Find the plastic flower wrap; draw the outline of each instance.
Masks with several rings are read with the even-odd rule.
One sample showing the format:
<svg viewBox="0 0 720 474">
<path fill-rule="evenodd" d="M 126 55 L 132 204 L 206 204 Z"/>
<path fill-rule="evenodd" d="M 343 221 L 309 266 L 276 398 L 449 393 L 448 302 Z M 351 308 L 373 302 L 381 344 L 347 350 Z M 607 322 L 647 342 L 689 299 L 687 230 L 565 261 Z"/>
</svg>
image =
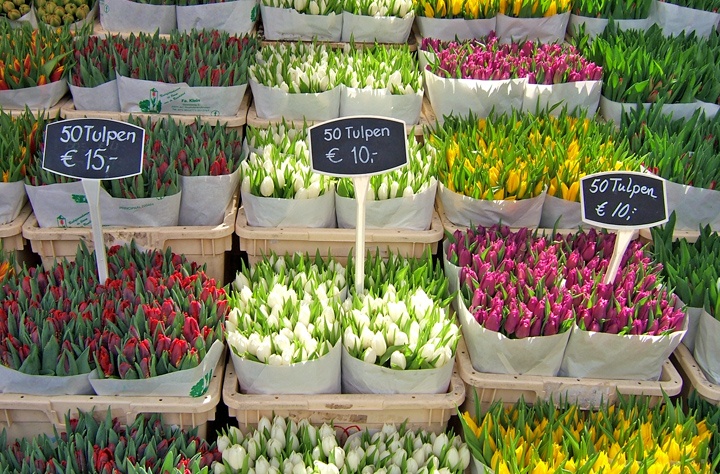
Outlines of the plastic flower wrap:
<svg viewBox="0 0 720 474">
<path fill-rule="evenodd" d="M 557 117 L 545 114 L 537 115 L 515 112 L 508 114 L 491 116 L 487 119 L 448 117 L 442 126 L 436 129 L 428 140 L 441 156 L 438 166 L 438 180 L 451 191 L 477 199 L 494 200 L 511 199 L 518 200 L 538 196 L 545 190 L 550 195 L 570 201 L 579 201 L 579 179 L 587 174 L 603 171 L 639 169 L 639 158 L 630 153 L 628 142 L 615 134 L 612 124 L 602 123 L 583 117 L 572 117 L 563 112 Z"/>
<path fill-rule="evenodd" d="M 592 410 L 582 410 L 568 402 L 536 401 L 531 407 L 522 400 L 507 409 L 500 400 L 483 412 L 477 405 L 474 413 L 464 412 L 460 418 L 466 441 L 474 459 L 498 473 L 525 472 L 673 472 L 713 472 L 714 466 L 711 450 L 711 438 L 716 428 L 709 427 L 694 409 L 686 413 L 679 402 L 675 403 L 666 396 L 663 402 L 650 407 L 650 397 L 630 397 L 620 401 L 617 406 L 604 404 Z"/>
<path fill-rule="evenodd" d="M 410 135 L 408 139 L 408 150 L 409 160 L 406 166 L 389 172 L 371 177 L 367 198 L 371 200 L 383 200 L 404 197 L 411 197 L 430 188 L 436 180 L 436 150 L 426 144 L 420 144 L 414 136 Z M 348 178 L 343 178 L 338 181 L 337 191 L 340 196 L 351 198 L 355 198 L 354 182 Z"/>
<path fill-rule="evenodd" d="M 334 179 L 312 172 L 310 164 L 309 152 L 305 141 L 297 141 L 293 154 L 283 154 L 273 145 L 267 145 L 263 148 L 262 153 L 251 153 L 248 159 L 242 162 L 241 167 L 243 178 L 241 187 L 243 191 L 259 197 L 269 197 L 289 199 L 312 199 L 334 190 Z"/>
<path fill-rule="evenodd" d="M 346 0 L 343 9 L 354 14 L 359 15 L 378 17 L 395 17 L 404 18 L 413 11 L 413 0 Z"/>
<path fill-rule="evenodd" d="M 342 63 L 340 54 L 322 44 L 306 43 L 275 44 L 262 47 L 256 54 L 254 63 L 249 69 L 250 78 L 260 84 L 269 87 L 276 87 L 290 93 L 313 93 L 324 92 L 334 88 L 339 82 L 338 72 Z"/>
<path fill-rule="evenodd" d="M 622 0 L 576 0 L 572 6 L 572 13 L 579 16 L 595 18 L 632 19 L 643 19 L 648 17 L 650 13 L 650 9 L 653 2 L 650 0 L 641 0 L 630 3 Z"/>
<path fill-rule="evenodd" d="M 500 0 L 499 7 L 499 12 L 508 16 L 520 18 L 537 18 L 546 17 L 570 11 L 571 3 L 569 0 Z"/>
<path fill-rule="evenodd" d="M 291 9 L 293 9 L 302 14 L 319 15 L 325 15 L 341 14 L 343 7 L 343 0 L 262 0 L 262 4 L 269 7 Z"/>
<path fill-rule="evenodd" d="M 422 73 L 418 70 L 416 62 L 406 45 L 400 48 L 388 48 L 380 46 L 354 49 L 348 54 L 343 56 L 344 71 L 340 82 L 349 87 L 363 89 L 386 90 L 392 94 L 402 95 L 413 94 L 422 90 Z"/>
<path fill-rule="evenodd" d="M 418 0 L 415 2 L 417 15 L 429 18 L 440 18 L 453 19 L 451 18 L 477 19 L 492 18 L 496 16 L 499 6 L 499 0 L 451 0 L 447 2 L 444 0 Z"/>
<path fill-rule="evenodd" d="M 344 268 L 332 260 L 326 263 L 322 259 L 299 255 L 280 257 L 273 254 L 250 269 L 246 268 L 236 276 L 233 290 L 228 299 L 231 310 L 225 323 L 229 347 L 240 357 L 271 365 L 289 365 L 319 358 L 328 353 L 340 339 L 341 324 L 338 318 L 341 296 L 346 286 Z"/>
</svg>

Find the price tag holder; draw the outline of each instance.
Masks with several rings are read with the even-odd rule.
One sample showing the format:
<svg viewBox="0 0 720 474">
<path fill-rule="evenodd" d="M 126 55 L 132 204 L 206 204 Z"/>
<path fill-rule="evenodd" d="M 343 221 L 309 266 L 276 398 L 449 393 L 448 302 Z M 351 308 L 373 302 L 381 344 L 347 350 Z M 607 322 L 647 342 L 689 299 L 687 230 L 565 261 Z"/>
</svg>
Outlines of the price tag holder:
<svg viewBox="0 0 720 474">
<path fill-rule="evenodd" d="M 353 177 L 357 210 L 356 222 L 355 283 L 357 292 L 362 294 L 364 283 L 365 232 L 365 204 L 370 176 L 387 172 L 405 166 L 408 161 L 406 128 L 404 121 L 390 118 L 370 116 L 354 116 L 335 119 L 309 127 L 309 148 L 311 160 L 311 168 L 314 172 L 336 177 Z"/>
<path fill-rule="evenodd" d="M 106 179 L 119 179 L 140 174 L 142 170 L 145 130 L 141 127 L 119 121 L 107 119 L 79 118 L 50 123 L 46 127 L 42 168 L 49 171 L 68 177 L 81 179 L 90 209 L 93 241 L 96 255 L 99 281 L 104 283 L 108 275 L 106 254 L 102 232 L 102 223 L 99 206 L 100 181 Z"/>
<path fill-rule="evenodd" d="M 668 218 L 665 180 L 652 174 L 628 171 L 614 171 L 593 174 L 581 178 L 580 194 L 582 221 L 597 226 L 616 230 L 617 234 L 613 254 L 606 274 L 603 283 L 610 283 L 614 280 L 624 253 L 636 229 L 653 227 L 667 222 Z"/>
</svg>

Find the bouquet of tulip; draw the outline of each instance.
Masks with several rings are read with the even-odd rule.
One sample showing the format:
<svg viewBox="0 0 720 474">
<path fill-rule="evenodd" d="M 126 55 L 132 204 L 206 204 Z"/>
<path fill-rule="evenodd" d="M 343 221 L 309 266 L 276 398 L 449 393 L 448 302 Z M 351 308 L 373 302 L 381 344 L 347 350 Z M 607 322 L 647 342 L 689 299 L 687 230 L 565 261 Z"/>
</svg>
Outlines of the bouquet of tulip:
<svg viewBox="0 0 720 474">
<path fill-rule="evenodd" d="M 261 48 L 256 54 L 254 63 L 249 67 L 250 83 L 258 116 L 262 118 L 278 118 L 299 119 L 305 117 L 309 120 L 325 120 L 337 117 L 339 112 L 339 88 L 340 80 L 339 73 L 342 69 L 343 60 L 341 52 L 329 48 L 323 44 L 297 43 L 268 45 Z"/>
<path fill-rule="evenodd" d="M 573 46 L 569 44 L 536 44 L 532 56 L 532 66 L 528 74 L 528 84 L 543 84 L 548 85 L 584 81 L 598 81 L 602 79 L 602 67 L 588 60 Z"/>
<path fill-rule="evenodd" d="M 574 15 L 591 18 L 598 18 L 619 20 L 632 19 L 644 19 L 649 17 L 652 1 L 648 0 L 641 0 L 631 4 L 623 1 L 615 0 L 579 0 L 572 5 L 572 12 Z"/>
<path fill-rule="evenodd" d="M 341 40 L 344 0 L 261 0 L 260 6 L 264 29 L 264 35 L 267 40 L 306 40 L 337 41 Z"/>
<path fill-rule="evenodd" d="M 355 294 L 343 303 L 343 344 L 344 348 L 342 377 L 343 381 L 343 393 L 444 393 L 449 385 L 456 348 L 460 333 L 448 311 L 447 283 L 440 266 L 433 263 L 427 252 L 421 259 L 406 259 L 390 253 L 387 264 L 378 256 L 368 258 L 366 262 L 365 290 L 364 294 Z"/>
<path fill-rule="evenodd" d="M 242 178 L 241 191 L 242 200 L 250 225 L 269 227 L 275 227 L 280 225 L 309 227 L 335 227 L 334 195 L 335 179 L 311 172 L 309 153 L 306 142 L 299 140 L 295 144 L 293 154 L 282 155 L 274 145 L 266 145 L 260 153 L 251 153 L 248 159 L 242 162 L 241 167 Z M 288 206 L 296 210 L 289 211 Z"/>
<path fill-rule="evenodd" d="M 432 38 L 449 41 L 457 39 L 462 40 L 485 36 L 495 30 L 496 18 L 499 7 L 499 0 L 451 0 L 447 2 L 443 0 L 415 0 L 415 11 L 419 31 L 422 38 Z"/>
<path fill-rule="evenodd" d="M 593 410 L 582 410 L 567 402 L 537 401 L 531 406 L 521 400 L 506 409 L 501 401 L 495 402 L 483 413 L 477 404 L 474 415 L 466 411 L 460 418 L 464 435 L 479 473 L 488 468 L 498 472 L 600 472 L 648 472 L 656 469 L 666 472 L 677 470 L 681 472 L 712 472 L 718 460 L 711 458 L 711 436 L 713 432 L 694 409 L 686 413 L 682 406 L 665 397 L 665 402 L 650 406 L 650 397 L 630 397 L 621 400 L 617 406 L 604 404 Z"/>
<path fill-rule="evenodd" d="M 231 309 L 225 324 L 228 340 L 242 393 L 340 393 L 340 321 L 336 318 L 340 313 L 340 303 L 346 290 L 345 269 L 333 260 L 325 262 L 317 255 L 314 259 L 298 254 L 282 257 L 272 254 L 251 268 L 246 267 L 238 273 L 228 300 Z M 284 369 L 274 374 L 267 366 L 294 366 L 293 374 Z"/>
<path fill-rule="evenodd" d="M 394 43 L 406 43 L 415 18 L 415 11 L 413 0 L 345 0 L 343 7 L 343 20 L 341 40 L 348 41 Z"/>
<path fill-rule="evenodd" d="M 570 11 L 571 6 L 569 2 L 565 1 L 545 0 L 536 1 L 526 0 L 514 0 L 504 1 L 500 0 L 499 13 L 516 18 L 532 18 L 549 17 L 558 14 Z"/>
<path fill-rule="evenodd" d="M 35 0 L 37 16 L 40 21 L 54 27 L 59 27 L 63 25 L 71 25 L 88 19 L 90 21 L 94 20 L 94 14 L 90 15 L 95 6 L 95 0 L 75 0 L 66 2 L 51 0 Z"/>
<path fill-rule="evenodd" d="M 696 418 L 704 422 L 712 434 L 709 446 L 711 459 L 716 460 L 720 455 L 720 422 L 719 413 L 714 404 L 700 396 L 697 391 L 693 390 L 687 395 L 687 406 L 691 413 L 695 414 Z"/>
<path fill-rule="evenodd" d="M 383 0 L 379 1 L 361 0 L 346 0 L 343 6 L 344 11 L 358 15 L 376 17 L 393 17 L 404 18 L 409 14 L 414 14 L 412 1 L 406 0 Z"/>
<path fill-rule="evenodd" d="M 119 59 L 127 62 L 127 38 L 119 36 L 110 36 L 102 37 L 90 35 L 81 35 L 74 40 L 73 59 L 70 69 L 68 82 L 70 90 L 73 96 L 73 104 L 77 110 L 97 110 L 120 111 L 116 77 L 116 67 L 118 58 L 116 54 L 116 49 L 123 52 Z"/>
<path fill-rule="evenodd" d="M 500 0 L 497 18 L 496 32 L 505 42 L 521 39 L 537 40 L 546 43 L 563 41 L 570 14 L 571 4 L 570 0 Z"/>
<path fill-rule="evenodd" d="M 337 0 L 262 0 L 261 4 L 268 7 L 287 9 L 292 9 L 301 14 L 316 15 L 326 16 L 336 14 L 341 14 L 344 5 L 343 1 Z"/>
<path fill-rule="evenodd" d="M 307 122 L 303 122 L 302 126 L 293 122 L 289 122 L 284 118 L 278 122 L 262 128 L 249 125 L 246 128 L 246 142 L 250 152 L 262 153 L 264 147 L 269 145 L 274 147 L 281 154 L 294 154 L 296 145 L 302 142 L 301 148 L 307 146 L 308 126 Z"/>
<path fill-rule="evenodd" d="M 408 151 L 409 159 L 406 166 L 380 175 L 374 175 L 370 179 L 367 197 L 366 224 L 367 228 L 404 228 L 418 230 L 427 230 L 431 225 L 437 186 L 436 157 L 436 150 L 427 144 L 420 144 L 412 133 L 408 139 Z M 335 204 L 339 228 L 354 228 L 356 220 L 355 192 L 353 180 L 349 178 L 342 178 L 338 180 Z M 403 199 L 402 204 L 398 204 L 398 199 Z"/>
<path fill-rule="evenodd" d="M 54 432 L 54 439 L 48 434 L 16 440 L 8 440 L 4 431 L 0 437 L 0 462 L 7 472 L 67 472 L 130 473 L 137 474 L 155 472 L 179 474 L 185 472 L 207 474 L 211 465 L 220 459 L 220 453 L 214 443 L 210 444 L 196 435 L 197 430 L 185 431 L 175 428 L 164 427 L 160 415 L 156 414 L 149 416 L 140 415 L 130 424 L 124 425 L 110 415 L 110 410 L 103 419 L 97 421 L 94 414 L 80 411 L 76 418 L 65 417 L 65 430 L 60 433 Z"/>
<path fill-rule="evenodd" d="M 23 110 L 26 106 L 32 109 L 46 109 L 55 105 L 67 91 L 67 84 L 65 80 L 67 73 L 67 57 L 72 48 L 72 34 L 68 27 L 55 28 L 42 24 L 35 29 L 29 24 L 24 23 L 16 29 L 6 21 L 1 21 L 0 26 L 0 50 L 2 54 L 0 61 L 0 107 Z M 37 89 L 40 85 L 45 87 Z"/>
<path fill-rule="evenodd" d="M 667 180 L 665 184 L 668 212 L 675 211 L 677 215 L 676 230 L 697 231 L 698 226 L 711 225 L 712 228 L 720 228 L 720 220 L 717 215 L 720 210 L 720 194 L 717 190 L 717 184 L 720 179 L 720 174 L 715 163 L 720 149 L 720 142 L 717 137 L 720 130 L 720 117 L 707 118 L 701 110 L 696 110 L 690 117 L 675 119 L 665 113 L 665 106 L 662 102 L 654 104 L 646 110 L 642 107 L 623 115 L 620 132 L 630 137 L 633 150 L 640 156 L 644 156 L 644 166 L 651 172 Z M 703 202 L 703 206 L 697 206 L 697 202 Z"/>
</svg>

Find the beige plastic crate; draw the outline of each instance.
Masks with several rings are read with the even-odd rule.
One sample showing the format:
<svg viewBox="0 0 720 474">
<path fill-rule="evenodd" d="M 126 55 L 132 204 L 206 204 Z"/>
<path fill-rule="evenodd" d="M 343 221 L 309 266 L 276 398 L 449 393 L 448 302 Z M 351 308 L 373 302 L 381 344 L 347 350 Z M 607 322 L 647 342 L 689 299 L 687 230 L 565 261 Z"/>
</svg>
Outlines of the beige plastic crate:
<svg viewBox="0 0 720 474">
<path fill-rule="evenodd" d="M 237 376 L 230 358 L 225 371 L 223 391 L 223 400 L 229 411 L 229 415 L 237 420 L 239 428 L 244 431 L 256 426 L 262 417 L 271 417 L 278 415 L 296 420 L 309 419 L 311 423 L 317 425 L 332 422 L 337 430 L 346 435 L 366 429 L 380 429 L 385 423 L 396 424 L 406 422 L 407 427 L 413 429 L 423 429 L 437 433 L 444 431 L 450 418 L 465 399 L 465 387 L 456 371 L 454 371 L 448 392 L 443 394 L 400 394 L 396 395 L 376 394 L 329 394 L 307 395 L 250 395 L 240 393 Z"/>
<path fill-rule="evenodd" d="M 673 354 L 675 359 L 686 383 L 686 391 L 694 390 L 702 398 L 715 405 L 720 405 L 720 386 L 713 383 L 708 379 L 697 363 L 689 349 L 682 343 L 677 346 Z"/>
<path fill-rule="evenodd" d="M 208 390 L 204 396 L 196 398 L 188 397 L 162 397 L 74 395 L 45 396 L 4 393 L 0 394 L 0 430 L 6 430 L 8 441 L 23 437 L 30 437 L 42 434 L 52 435 L 54 426 L 60 431 L 64 429 L 66 414 L 77 415 L 79 409 L 85 412 L 93 410 L 96 418 L 103 419 L 109 410 L 122 424 L 131 423 L 138 415 L 158 413 L 162 415 L 164 424 L 185 429 L 198 428 L 198 436 L 205 438 L 208 433 L 208 422 L 215 420 L 216 408 L 221 399 L 221 388 L 224 372 L 224 358 L 221 358 L 214 371 Z"/>
<path fill-rule="evenodd" d="M 660 381 L 641 381 L 519 375 L 481 373 L 474 370 L 464 340 L 460 340 L 456 357 L 458 372 L 465 383 L 467 395 L 462 410 L 473 412 L 476 393 L 480 401 L 481 407 L 486 408 L 494 401 L 501 400 L 507 405 L 511 405 L 523 398 L 525 402 L 532 404 L 537 400 L 566 400 L 578 404 L 581 409 L 590 409 L 604 403 L 615 403 L 620 395 L 640 395 L 649 396 L 651 405 L 661 402 L 664 393 L 670 396 L 678 395 L 682 388 L 682 379 L 678 371 L 668 359 L 663 363 Z"/>
<path fill-rule="evenodd" d="M 103 226 L 103 235 L 106 246 L 111 246 L 117 243 L 128 243 L 134 239 L 137 244 L 144 248 L 163 249 L 171 248 L 174 253 L 185 255 L 189 261 L 194 261 L 206 265 L 207 275 L 224 284 L 225 276 L 225 252 L 231 250 L 233 229 L 238 203 L 238 193 L 236 193 L 225 212 L 224 222 L 216 226 L 133 227 Z M 31 244 L 33 251 L 39 255 L 45 268 L 51 267 L 56 258 L 74 260 L 79 243 L 83 240 L 91 251 L 93 247 L 91 228 L 40 228 L 33 214 L 22 227 L 22 234 Z"/>
<path fill-rule="evenodd" d="M 71 97 L 60 109 L 60 117 L 64 119 L 89 118 L 98 118 L 125 121 L 131 116 L 139 119 L 143 121 L 150 119 L 157 121 L 162 118 L 171 117 L 175 122 L 187 124 L 193 124 L 198 117 L 201 122 L 213 125 L 224 125 L 228 128 L 233 129 L 238 129 L 244 132 L 244 126 L 246 123 L 251 94 L 249 86 L 248 87 L 242 101 L 237 115 L 231 116 L 189 115 L 163 114 L 132 113 L 118 112 L 76 110 Z"/>
<path fill-rule="evenodd" d="M 0 240 L 3 251 L 7 254 L 13 253 L 17 269 L 21 268 L 23 263 L 30 263 L 38 257 L 33 255 L 29 248 L 26 247 L 26 240 L 22 234 L 22 226 L 32 214 L 32 207 L 28 201 L 22 209 L 16 218 L 12 221 L 6 224 L 0 225 Z"/>
<path fill-rule="evenodd" d="M 413 133 L 415 137 L 419 138 L 423 137 L 423 130 L 427 127 L 434 124 L 436 119 L 428 98 L 424 96 L 418 124 L 406 124 L 406 134 Z M 283 118 L 269 119 L 258 117 L 254 102 L 250 104 L 247 114 L 247 125 L 257 128 L 268 128 L 272 125 L 276 125 L 282 122 Z M 304 122 L 311 126 L 321 122 L 309 120 L 305 121 L 299 119 L 297 120 L 286 120 L 287 123 L 295 128 L 301 128 Z"/>
<path fill-rule="evenodd" d="M 240 207 L 237 216 L 235 231 L 239 237 L 240 249 L 248 253 L 249 264 L 254 264 L 273 251 L 280 255 L 297 252 L 315 254 L 318 250 L 322 257 L 332 256 L 341 263 L 346 264 L 348 256 L 355 246 L 355 229 L 325 228 L 291 228 L 257 227 L 249 226 L 244 208 Z M 398 229 L 366 229 L 365 243 L 366 251 L 379 252 L 381 256 L 387 257 L 389 251 L 397 252 L 406 257 L 421 257 L 428 247 L 433 255 L 436 251 L 439 243 L 443 236 L 443 229 L 438 215 L 434 212 L 430 229 L 426 231 L 414 231 Z"/>
</svg>

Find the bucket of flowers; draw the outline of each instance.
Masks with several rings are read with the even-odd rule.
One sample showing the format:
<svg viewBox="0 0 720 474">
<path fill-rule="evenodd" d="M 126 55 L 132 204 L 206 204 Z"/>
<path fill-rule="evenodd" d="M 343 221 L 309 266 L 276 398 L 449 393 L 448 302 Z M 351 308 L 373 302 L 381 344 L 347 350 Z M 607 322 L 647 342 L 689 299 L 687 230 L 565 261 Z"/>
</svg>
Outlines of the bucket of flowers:
<svg viewBox="0 0 720 474">
<path fill-rule="evenodd" d="M 234 35 L 241 35 L 249 33 L 254 29 L 259 15 L 259 0 L 178 0 L 176 7 L 177 29 L 182 32 L 189 32 L 194 29 L 199 30 L 219 30 Z"/>
<path fill-rule="evenodd" d="M 631 3 L 619 0 L 582 0 L 573 3 L 568 25 L 568 32 L 574 37 L 579 37 L 585 34 L 591 39 L 602 33 L 611 20 L 618 29 L 628 29 L 645 30 L 653 24 L 655 19 L 651 14 L 655 0 L 641 0 Z"/>
<path fill-rule="evenodd" d="M 176 0 L 98 0 L 100 15 L 100 22 L 103 29 L 109 32 L 141 32 L 152 34 L 156 32 L 160 34 L 168 34 L 177 29 Z"/>
<path fill-rule="evenodd" d="M 301 40 L 340 41 L 342 36 L 343 16 L 343 0 L 261 0 L 260 8 L 265 39 L 273 41 L 280 40 L 288 40 L 292 41 Z"/>
<path fill-rule="evenodd" d="M 484 37 L 496 29 L 496 16 L 499 6 L 498 0 L 453 0 L 449 2 L 442 0 L 421 0 L 417 2 L 416 21 L 419 33 L 422 38 L 432 38 L 442 41 L 465 40 Z"/>
<path fill-rule="evenodd" d="M 346 42 L 353 41 L 358 42 L 407 43 L 415 16 L 413 0 L 382 0 L 378 1 L 362 0 L 345 0 L 343 7 L 341 41 Z"/>
<path fill-rule="evenodd" d="M 717 3 L 711 0 L 655 0 L 654 5 L 654 20 L 660 27 L 665 35 L 670 36 L 677 35 L 682 33 L 689 34 L 694 32 L 697 37 L 706 38 L 714 35 L 720 21 L 720 14 Z"/>
<path fill-rule="evenodd" d="M 564 41 L 572 3 L 568 0 L 501 0 L 496 20 L 496 31 L 502 42 L 509 42 L 527 40 L 538 41 L 544 43 L 560 42 Z"/>
<path fill-rule="evenodd" d="M 273 253 L 250 268 L 246 267 L 238 273 L 228 299 L 230 310 L 225 324 L 228 342 L 241 393 L 260 394 L 299 394 L 340 393 L 341 341 L 340 305 L 348 293 L 344 268 L 334 260 L 323 261 L 317 254 L 315 258 L 301 254 L 278 256 Z"/>
</svg>

